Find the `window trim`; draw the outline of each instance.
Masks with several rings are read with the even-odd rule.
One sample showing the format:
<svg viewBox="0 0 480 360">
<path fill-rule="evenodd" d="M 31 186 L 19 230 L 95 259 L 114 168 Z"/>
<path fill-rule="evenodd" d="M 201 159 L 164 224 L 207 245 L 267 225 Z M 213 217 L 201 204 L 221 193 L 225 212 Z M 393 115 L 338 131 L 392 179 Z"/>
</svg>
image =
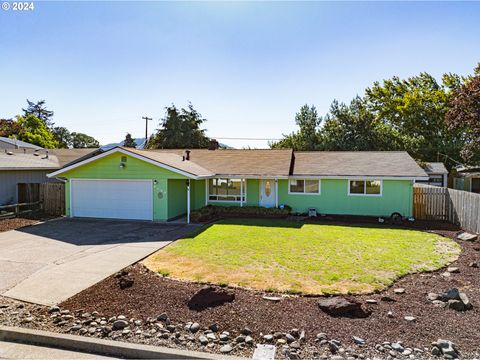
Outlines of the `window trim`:
<svg viewBox="0 0 480 360">
<path fill-rule="evenodd" d="M 231 203 L 246 204 L 247 202 L 247 179 L 241 178 L 236 178 L 214 177 L 216 178 L 212 178 L 206 179 L 206 194 L 207 204 L 210 203 Z M 243 190 L 243 201 L 241 200 L 212 200 L 210 199 L 210 195 L 211 195 L 209 191 L 210 190 L 209 183 L 210 180 L 217 180 L 215 179 L 219 179 L 228 180 L 232 180 L 232 179 L 236 180 L 240 180 L 244 183 Z M 218 195 L 211 194 L 213 195 L 211 196 L 217 196 L 218 199 Z M 229 196 L 235 196 L 237 195 L 226 195 Z M 241 199 L 241 194 L 237 196 L 240 197 Z"/>
<path fill-rule="evenodd" d="M 289 178 L 288 181 L 288 195 L 321 195 L 321 179 L 309 178 Z M 304 191 L 302 192 L 291 192 L 290 189 L 291 181 L 293 180 L 303 180 L 305 185 L 305 180 L 306 181 L 308 180 L 310 181 L 314 180 L 318 181 L 318 192 L 311 193 L 309 192 L 305 192 L 305 186 L 304 187 Z"/>
<path fill-rule="evenodd" d="M 348 196 L 373 197 L 382 197 L 383 195 L 383 179 L 379 178 L 352 178 L 348 180 L 347 184 Z M 366 182 L 368 181 L 379 181 L 380 183 L 380 193 L 378 194 L 367 194 L 366 191 Z M 364 193 L 351 193 L 350 191 L 351 187 L 350 185 L 352 181 L 363 181 L 364 183 Z"/>
</svg>

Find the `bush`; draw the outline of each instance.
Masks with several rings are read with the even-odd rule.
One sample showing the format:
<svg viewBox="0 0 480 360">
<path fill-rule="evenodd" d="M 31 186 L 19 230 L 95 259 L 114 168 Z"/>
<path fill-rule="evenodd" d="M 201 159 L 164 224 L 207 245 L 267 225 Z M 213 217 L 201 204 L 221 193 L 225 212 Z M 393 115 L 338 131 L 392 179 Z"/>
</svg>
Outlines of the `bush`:
<svg viewBox="0 0 480 360">
<path fill-rule="evenodd" d="M 283 209 L 277 208 L 267 208 L 256 206 L 246 206 L 242 207 L 236 206 L 215 206 L 209 205 L 191 212 L 190 216 L 191 222 L 202 222 L 212 220 L 217 218 L 240 217 L 272 217 L 279 218 L 288 216 L 291 212 L 291 207 L 285 205 Z"/>
</svg>

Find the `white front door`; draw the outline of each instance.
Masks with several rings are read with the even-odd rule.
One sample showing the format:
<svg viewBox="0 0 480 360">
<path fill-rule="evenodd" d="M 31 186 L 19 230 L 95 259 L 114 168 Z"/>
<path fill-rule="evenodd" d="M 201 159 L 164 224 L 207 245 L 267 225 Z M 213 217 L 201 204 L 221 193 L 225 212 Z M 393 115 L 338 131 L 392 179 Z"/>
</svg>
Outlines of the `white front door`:
<svg viewBox="0 0 480 360">
<path fill-rule="evenodd" d="M 274 207 L 275 205 L 276 194 L 275 191 L 275 180 L 271 179 L 263 179 L 261 180 L 260 191 L 260 206 L 267 207 L 267 208 Z"/>
</svg>

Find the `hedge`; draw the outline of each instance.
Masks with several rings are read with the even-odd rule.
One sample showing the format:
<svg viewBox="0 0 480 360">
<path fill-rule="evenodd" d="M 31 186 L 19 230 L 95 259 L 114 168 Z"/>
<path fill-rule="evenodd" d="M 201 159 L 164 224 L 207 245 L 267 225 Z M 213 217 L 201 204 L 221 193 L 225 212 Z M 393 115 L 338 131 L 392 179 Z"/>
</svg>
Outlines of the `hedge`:
<svg viewBox="0 0 480 360">
<path fill-rule="evenodd" d="M 238 217 L 244 216 L 247 217 L 260 217 L 279 218 L 288 216 L 292 210 L 289 206 L 285 205 L 283 209 L 277 208 L 268 208 L 256 206 L 246 206 L 242 207 L 236 206 L 217 206 L 209 205 L 196 210 L 192 211 L 190 215 L 191 222 L 204 222 L 219 218 Z"/>
</svg>

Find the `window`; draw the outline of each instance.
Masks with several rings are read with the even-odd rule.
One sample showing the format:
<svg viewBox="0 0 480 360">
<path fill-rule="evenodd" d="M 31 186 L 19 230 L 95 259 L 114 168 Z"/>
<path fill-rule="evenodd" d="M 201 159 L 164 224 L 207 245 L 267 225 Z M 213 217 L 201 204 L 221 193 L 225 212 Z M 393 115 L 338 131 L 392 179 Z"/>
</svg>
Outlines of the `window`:
<svg viewBox="0 0 480 360">
<path fill-rule="evenodd" d="M 320 180 L 297 179 L 293 179 L 289 180 L 289 193 L 292 194 L 319 194 L 320 192 Z"/>
<path fill-rule="evenodd" d="M 241 194 L 241 187 L 243 182 L 243 203 L 246 199 L 246 182 L 242 179 L 218 179 L 209 179 L 208 186 L 208 199 L 211 201 L 219 201 L 240 202 L 242 197 Z"/>
<path fill-rule="evenodd" d="M 349 180 L 349 195 L 380 196 L 382 195 L 382 180 Z"/>
</svg>

